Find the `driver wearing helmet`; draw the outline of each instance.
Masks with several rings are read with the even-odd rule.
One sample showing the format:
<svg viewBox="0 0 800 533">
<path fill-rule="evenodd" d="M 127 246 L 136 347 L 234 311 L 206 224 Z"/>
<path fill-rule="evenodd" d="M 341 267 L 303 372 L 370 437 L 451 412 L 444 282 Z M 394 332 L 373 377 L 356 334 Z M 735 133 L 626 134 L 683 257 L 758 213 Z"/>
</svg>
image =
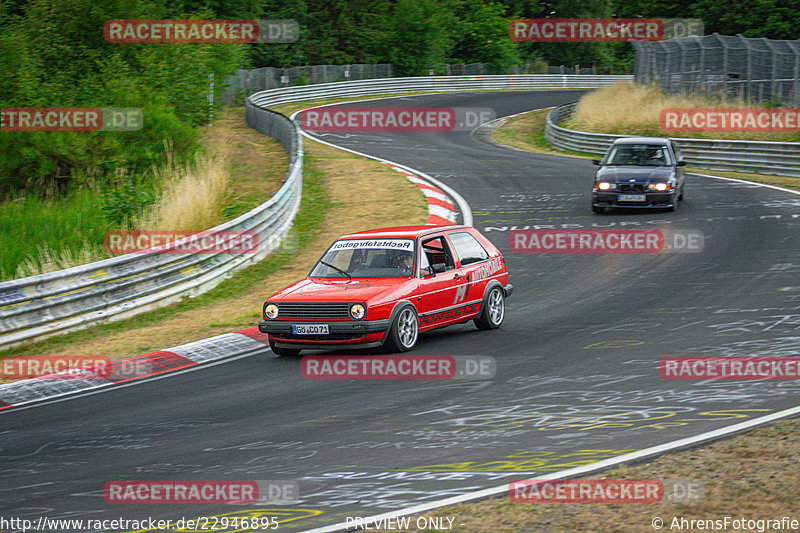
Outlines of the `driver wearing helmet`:
<svg viewBox="0 0 800 533">
<path fill-rule="evenodd" d="M 654 163 L 665 164 L 666 162 L 663 151 L 660 147 L 656 147 L 649 150 L 648 157 L 648 163 Z"/>
<path fill-rule="evenodd" d="M 395 265 L 397 269 L 404 270 L 408 270 L 413 272 L 413 252 L 401 251 L 395 257 Z"/>
</svg>

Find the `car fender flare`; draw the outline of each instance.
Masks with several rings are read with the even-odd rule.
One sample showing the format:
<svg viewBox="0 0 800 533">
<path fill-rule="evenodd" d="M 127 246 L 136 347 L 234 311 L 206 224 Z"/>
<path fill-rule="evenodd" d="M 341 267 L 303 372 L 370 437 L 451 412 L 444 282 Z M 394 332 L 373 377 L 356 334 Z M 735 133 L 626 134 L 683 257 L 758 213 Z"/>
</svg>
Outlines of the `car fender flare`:
<svg viewBox="0 0 800 533">
<path fill-rule="evenodd" d="M 481 317 L 486 307 L 487 299 L 489 294 L 494 287 L 499 287 L 503 292 L 505 297 L 506 293 L 504 286 L 496 279 L 492 279 L 487 283 L 482 299 L 480 308 L 478 312 L 475 316 L 475 320 Z"/>
<path fill-rule="evenodd" d="M 391 331 L 393 325 L 397 316 L 403 308 L 410 306 L 414 309 L 415 313 L 419 316 L 419 311 L 410 300 L 399 300 L 395 305 L 390 314 L 389 321 L 389 325 L 386 330 L 381 340 L 381 344 L 386 342 Z"/>
</svg>

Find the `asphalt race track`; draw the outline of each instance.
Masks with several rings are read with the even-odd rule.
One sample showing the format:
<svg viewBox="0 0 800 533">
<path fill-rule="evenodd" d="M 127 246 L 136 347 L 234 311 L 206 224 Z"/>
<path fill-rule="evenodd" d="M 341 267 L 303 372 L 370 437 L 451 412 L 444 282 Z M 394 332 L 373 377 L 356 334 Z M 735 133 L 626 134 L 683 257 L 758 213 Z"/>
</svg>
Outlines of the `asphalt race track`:
<svg viewBox="0 0 800 533">
<path fill-rule="evenodd" d="M 798 404 L 798 381 L 666 381 L 659 376 L 658 361 L 667 356 L 800 355 L 800 195 L 728 180 L 689 176 L 685 200 L 675 212 L 617 212 L 596 216 L 589 208 L 589 188 L 595 167 L 588 160 L 512 151 L 481 142 L 468 132 L 324 133 L 323 140 L 400 163 L 431 175 L 459 192 L 473 208 L 474 224 L 504 252 L 515 288 L 502 329 L 481 333 L 470 322 L 423 335 L 413 355 L 492 355 L 498 370 L 494 380 L 391 381 L 311 380 L 301 377 L 300 358 L 278 358 L 268 352 L 120 389 L 0 415 L 0 515 L 17 517 L 168 519 L 216 515 L 278 515 L 281 531 L 300 531 L 344 521 L 346 517 L 369 516 L 600 460 L 762 416 Z M 299 483 L 300 500 L 289 505 L 110 505 L 102 497 L 104 482 L 118 479 L 285 480 Z M 548 228 L 696 229 L 705 235 L 703 251 L 695 253 L 621 254 L 530 254 L 511 252 L 508 240 L 511 229 Z M 575 100 L 576 91 L 535 91 L 416 96 L 358 104 L 365 106 L 405 106 L 492 107 L 498 117 Z"/>
</svg>

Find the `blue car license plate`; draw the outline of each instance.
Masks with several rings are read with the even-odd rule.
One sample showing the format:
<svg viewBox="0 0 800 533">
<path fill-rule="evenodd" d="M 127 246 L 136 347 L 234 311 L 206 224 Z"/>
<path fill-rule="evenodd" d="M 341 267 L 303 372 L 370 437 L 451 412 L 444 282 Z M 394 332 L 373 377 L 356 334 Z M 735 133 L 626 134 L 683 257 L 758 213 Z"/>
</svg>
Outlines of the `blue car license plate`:
<svg viewBox="0 0 800 533">
<path fill-rule="evenodd" d="M 643 202 L 646 200 L 646 196 L 642 194 L 618 194 L 618 201 L 623 202 Z"/>
</svg>

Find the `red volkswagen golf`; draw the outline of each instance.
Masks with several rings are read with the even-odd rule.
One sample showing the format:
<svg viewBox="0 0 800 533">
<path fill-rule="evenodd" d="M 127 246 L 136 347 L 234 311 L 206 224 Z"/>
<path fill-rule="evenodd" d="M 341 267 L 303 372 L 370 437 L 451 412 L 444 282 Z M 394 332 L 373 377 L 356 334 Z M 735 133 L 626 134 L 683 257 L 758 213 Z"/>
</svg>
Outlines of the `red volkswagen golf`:
<svg viewBox="0 0 800 533">
<path fill-rule="evenodd" d="M 409 351 L 415 347 L 420 332 L 472 320 L 479 329 L 497 329 L 504 320 L 505 299 L 514 291 L 501 253 L 475 228 L 463 226 L 412 226 L 371 230 L 343 236 L 334 242 L 317 262 L 307 277 L 269 297 L 263 305 L 263 321 L 259 323 L 259 331 L 268 334 L 271 350 L 278 355 L 296 355 L 303 349 L 364 348 L 385 345 L 391 351 Z"/>
</svg>

